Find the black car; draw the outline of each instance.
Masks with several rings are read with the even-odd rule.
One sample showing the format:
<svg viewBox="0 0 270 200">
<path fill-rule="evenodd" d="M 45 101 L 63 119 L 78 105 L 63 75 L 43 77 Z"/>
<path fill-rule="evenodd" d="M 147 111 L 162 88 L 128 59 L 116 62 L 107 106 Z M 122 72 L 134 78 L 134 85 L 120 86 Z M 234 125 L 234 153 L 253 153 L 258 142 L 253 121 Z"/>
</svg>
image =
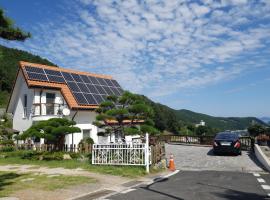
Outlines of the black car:
<svg viewBox="0 0 270 200">
<path fill-rule="evenodd" d="M 234 133 L 230 132 L 223 132 L 219 133 L 215 136 L 213 144 L 213 150 L 214 154 L 219 154 L 232 153 L 236 155 L 241 155 L 241 143 L 238 135 Z"/>
</svg>

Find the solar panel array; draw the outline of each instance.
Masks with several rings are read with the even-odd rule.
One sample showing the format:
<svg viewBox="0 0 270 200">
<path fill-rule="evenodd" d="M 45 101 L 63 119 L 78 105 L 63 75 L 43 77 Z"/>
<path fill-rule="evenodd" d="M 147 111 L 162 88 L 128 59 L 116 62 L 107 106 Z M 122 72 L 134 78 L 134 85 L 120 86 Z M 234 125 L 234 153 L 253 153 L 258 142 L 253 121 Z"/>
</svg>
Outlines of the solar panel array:
<svg viewBox="0 0 270 200">
<path fill-rule="evenodd" d="M 53 70 L 49 69 L 39 68 L 29 66 L 25 66 L 25 71 L 27 75 L 30 80 L 44 81 L 58 83 L 66 83 L 70 89 L 78 104 L 83 105 L 97 105 L 106 100 L 106 96 L 113 95 L 120 96 L 123 92 L 121 87 L 116 80 L 101 78 L 93 76 L 83 75 L 79 74 Z"/>
</svg>

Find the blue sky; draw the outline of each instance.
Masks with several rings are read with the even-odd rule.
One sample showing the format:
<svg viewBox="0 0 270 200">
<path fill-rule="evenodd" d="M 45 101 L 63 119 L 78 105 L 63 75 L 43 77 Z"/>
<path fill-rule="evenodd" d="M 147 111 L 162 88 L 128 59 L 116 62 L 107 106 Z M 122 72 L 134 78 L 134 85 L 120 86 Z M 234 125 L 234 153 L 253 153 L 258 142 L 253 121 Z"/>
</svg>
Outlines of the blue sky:
<svg viewBox="0 0 270 200">
<path fill-rule="evenodd" d="M 113 75 L 125 89 L 148 96 L 155 101 L 165 104 L 176 109 L 187 109 L 216 116 L 270 116 L 270 94 L 269 90 L 270 80 L 270 0 L 237 0 L 171 1 L 122 1 L 64 0 L 29 0 L 25 1 L 17 0 L 0 0 L 0 6 L 4 8 L 7 15 L 14 19 L 17 25 L 32 33 L 33 37 L 24 43 L 0 41 L 2 45 L 23 49 L 46 58 L 62 67 Z"/>
</svg>

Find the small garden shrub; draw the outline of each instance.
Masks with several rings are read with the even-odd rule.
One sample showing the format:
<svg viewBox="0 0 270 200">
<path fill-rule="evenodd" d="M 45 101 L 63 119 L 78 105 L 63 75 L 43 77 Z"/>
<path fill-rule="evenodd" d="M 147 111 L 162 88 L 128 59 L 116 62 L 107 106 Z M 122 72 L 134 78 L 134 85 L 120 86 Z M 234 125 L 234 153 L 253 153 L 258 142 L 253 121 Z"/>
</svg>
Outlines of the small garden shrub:
<svg viewBox="0 0 270 200">
<path fill-rule="evenodd" d="M 10 139 L 6 140 L 4 140 L 0 141 L 0 145 L 14 145 L 14 141 Z"/>
<path fill-rule="evenodd" d="M 41 156 L 43 161 L 44 160 L 48 160 L 46 161 L 55 160 L 63 160 L 63 155 L 66 153 L 62 152 L 44 152 Z"/>
<path fill-rule="evenodd" d="M 42 155 L 42 152 L 34 151 L 25 151 L 19 156 L 23 159 L 34 160 L 39 160 L 41 155 Z"/>
<path fill-rule="evenodd" d="M 89 144 L 94 144 L 94 143 L 93 139 L 89 137 L 89 138 L 82 139 L 80 142 L 80 144 L 84 143 Z"/>
<path fill-rule="evenodd" d="M 10 152 L 15 151 L 15 148 L 12 146 L 3 146 L 1 147 L 0 148 L 0 152 Z"/>
</svg>

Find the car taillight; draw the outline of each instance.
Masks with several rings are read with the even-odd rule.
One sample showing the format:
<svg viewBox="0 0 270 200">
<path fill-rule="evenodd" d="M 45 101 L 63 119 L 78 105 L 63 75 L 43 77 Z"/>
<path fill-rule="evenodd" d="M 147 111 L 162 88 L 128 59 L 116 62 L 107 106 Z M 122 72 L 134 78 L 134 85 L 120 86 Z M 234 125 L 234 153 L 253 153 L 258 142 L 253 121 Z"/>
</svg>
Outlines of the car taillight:
<svg viewBox="0 0 270 200">
<path fill-rule="evenodd" d="M 214 146 L 218 146 L 218 145 L 214 140 L 213 145 Z"/>
<path fill-rule="evenodd" d="M 239 143 L 241 142 L 237 141 L 234 146 L 235 148 L 239 148 L 241 144 Z"/>
</svg>

